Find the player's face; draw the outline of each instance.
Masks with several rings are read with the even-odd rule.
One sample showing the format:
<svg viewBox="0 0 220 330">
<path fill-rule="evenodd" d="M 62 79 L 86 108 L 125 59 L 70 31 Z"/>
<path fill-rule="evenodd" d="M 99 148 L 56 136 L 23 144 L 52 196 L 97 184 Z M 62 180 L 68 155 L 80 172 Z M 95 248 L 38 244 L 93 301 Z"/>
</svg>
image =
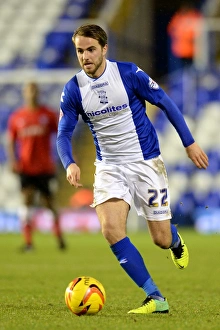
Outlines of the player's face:
<svg viewBox="0 0 220 330">
<path fill-rule="evenodd" d="M 98 77 L 104 72 L 105 68 L 105 57 L 107 50 L 107 44 L 103 47 L 100 45 L 96 39 L 84 37 L 82 36 L 77 36 L 75 39 L 75 44 L 78 60 L 80 65 L 87 75 L 93 78 L 97 78 Z"/>
</svg>

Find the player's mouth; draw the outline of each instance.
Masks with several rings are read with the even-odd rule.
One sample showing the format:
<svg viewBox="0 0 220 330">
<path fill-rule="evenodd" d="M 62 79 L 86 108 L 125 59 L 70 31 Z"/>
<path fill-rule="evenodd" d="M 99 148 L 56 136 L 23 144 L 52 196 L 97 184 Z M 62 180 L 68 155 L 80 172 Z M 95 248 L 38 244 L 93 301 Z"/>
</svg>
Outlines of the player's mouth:
<svg viewBox="0 0 220 330">
<path fill-rule="evenodd" d="M 83 64 L 85 68 L 90 69 L 88 68 L 92 68 L 90 67 L 94 64 L 92 63 L 88 62 Z"/>
</svg>

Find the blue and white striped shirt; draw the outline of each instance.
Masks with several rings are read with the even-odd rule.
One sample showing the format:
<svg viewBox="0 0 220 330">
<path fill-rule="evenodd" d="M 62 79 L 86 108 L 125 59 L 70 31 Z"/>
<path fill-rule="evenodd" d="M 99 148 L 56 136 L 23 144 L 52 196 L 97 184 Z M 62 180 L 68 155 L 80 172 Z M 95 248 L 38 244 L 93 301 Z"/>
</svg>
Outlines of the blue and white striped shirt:
<svg viewBox="0 0 220 330">
<path fill-rule="evenodd" d="M 74 130 L 80 115 L 84 121 L 88 124 L 93 136 L 94 142 L 96 149 L 96 156 L 97 160 L 108 164 L 120 164 L 150 159 L 156 157 L 160 154 L 159 144 L 156 132 L 146 113 L 146 101 L 161 108 L 177 131 L 185 147 L 193 143 L 194 140 L 180 111 L 174 103 L 159 85 L 155 82 L 142 70 L 133 63 L 106 60 L 106 68 L 102 75 L 96 79 L 92 79 L 82 70 L 75 75 L 64 87 L 61 98 L 60 111 L 60 118 L 58 127 L 57 146 L 58 152 L 65 169 L 74 161 L 72 154 L 71 139 Z"/>
</svg>

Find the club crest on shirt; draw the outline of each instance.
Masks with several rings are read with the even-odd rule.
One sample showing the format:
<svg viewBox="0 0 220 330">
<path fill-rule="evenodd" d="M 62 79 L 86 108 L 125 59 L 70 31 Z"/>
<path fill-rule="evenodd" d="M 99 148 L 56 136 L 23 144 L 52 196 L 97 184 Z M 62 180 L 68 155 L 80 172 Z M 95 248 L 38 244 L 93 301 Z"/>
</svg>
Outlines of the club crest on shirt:
<svg viewBox="0 0 220 330">
<path fill-rule="evenodd" d="M 107 104 L 108 103 L 108 99 L 106 95 L 106 91 L 102 90 L 98 90 L 100 91 L 97 91 L 99 99 L 100 99 L 100 103 L 103 104 Z"/>
<path fill-rule="evenodd" d="M 159 85 L 152 79 L 149 77 L 149 86 L 151 89 L 155 89 L 155 90 L 159 89 Z"/>
</svg>

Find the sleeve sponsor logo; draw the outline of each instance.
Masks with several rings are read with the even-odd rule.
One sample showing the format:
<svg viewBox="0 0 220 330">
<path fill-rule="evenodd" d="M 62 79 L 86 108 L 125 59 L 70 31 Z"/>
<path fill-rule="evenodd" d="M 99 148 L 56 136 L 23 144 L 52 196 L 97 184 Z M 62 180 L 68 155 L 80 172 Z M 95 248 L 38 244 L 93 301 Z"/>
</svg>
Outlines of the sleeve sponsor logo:
<svg viewBox="0 0 220 330">
<path fill-rule="evenodd" d="M 152 79 L 149 77 L 149 87 L 152 89 L 158 90 L 159 89 L 159 85 Z"/>
</svg>

